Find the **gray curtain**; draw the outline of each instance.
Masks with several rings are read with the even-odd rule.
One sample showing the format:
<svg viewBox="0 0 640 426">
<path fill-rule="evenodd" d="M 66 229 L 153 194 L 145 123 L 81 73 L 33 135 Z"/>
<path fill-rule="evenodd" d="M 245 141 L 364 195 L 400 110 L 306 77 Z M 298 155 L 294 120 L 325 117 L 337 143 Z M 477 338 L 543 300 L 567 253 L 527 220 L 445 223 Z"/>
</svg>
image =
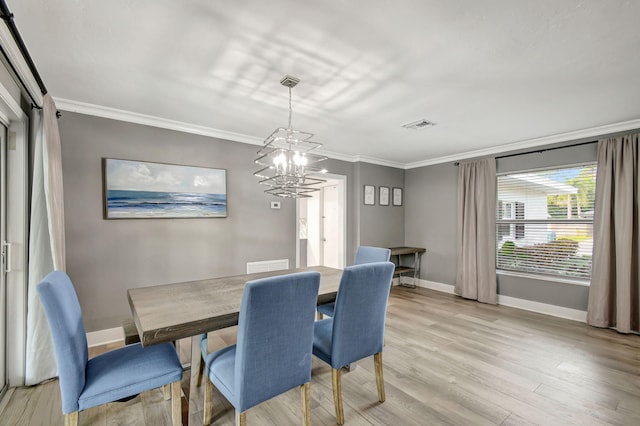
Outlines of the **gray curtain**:
<svg viewBox="0 0 640 426">
<path fill-rule="evenodd" d="M 640 212 L 638 206 L 640 185 L 638 167 L 640 153 L 638 149 L 639 134 L 621 136 L 599 141 L 595 200 L 593 268 L 589 296 L 587 323 L 599 327 L 614 327 L 620 332 L 627 333 L 639 330 L 640 318 L 639 260 L 640 246 Z"/>
<path fill-rule="evenodd" d="M 458 177 L 457 277 L 456 278 L 455 293 L 463 297 L 485 303 L 495 304 L 497 300 L 495 253 L 496 189 L 496 165 L 494 157 L 487 159 L 460 163 Z"/>
</svg>

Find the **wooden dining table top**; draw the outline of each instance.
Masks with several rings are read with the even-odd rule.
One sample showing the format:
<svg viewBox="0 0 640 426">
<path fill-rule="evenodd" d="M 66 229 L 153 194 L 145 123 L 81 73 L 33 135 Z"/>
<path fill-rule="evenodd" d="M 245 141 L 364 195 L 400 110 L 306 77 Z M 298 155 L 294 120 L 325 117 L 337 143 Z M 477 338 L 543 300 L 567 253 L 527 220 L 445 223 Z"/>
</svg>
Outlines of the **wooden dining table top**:
<svg viewBox="0 0 640 426">
<path fill-rule="evenodd" d="M 321 273 L 321 279 L 318 298 L 318 305 L 334 301 L 336 296 L 343 270 L 320 266 L 312 267 L 256 273 L 145 287 L 128 289 L 127 294 L 129 303 L 142 345 L 145 346 L 172 341 L 231 326 L 236 325 L 245 284 L 247 281 L 274 276 L 307 271 L 317 271 Z"/>
</svg>

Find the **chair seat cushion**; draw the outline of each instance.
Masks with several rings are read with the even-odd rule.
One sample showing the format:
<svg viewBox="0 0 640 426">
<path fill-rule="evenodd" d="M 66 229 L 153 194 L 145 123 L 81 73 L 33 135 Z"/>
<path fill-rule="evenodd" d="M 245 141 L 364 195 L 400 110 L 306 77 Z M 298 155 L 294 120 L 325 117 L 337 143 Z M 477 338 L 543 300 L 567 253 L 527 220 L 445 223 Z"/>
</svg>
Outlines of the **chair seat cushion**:
<svg viewBox="0 0 640 426">
<path fill-rule="evenodd" d="M 320 305 L 317 307 L 317 311 L 327 316 L 332 317 L 334 316 L 334 312 L 335 304 L 333 301 L 332 303 L 328 303 L 326 304 Z"/>
<path fill-rule="evenodd" d="M 313 354 L 325 362 L 331 364 L 332 331 L 333 327 L 333 318 L 329 318 L 314 322 Z"/>
<path fill-rule="evenodd" d="M 119 400 L 138 393 L 163 386 L 182 379 L 182 367 L 173 345 L 167 344 L 154 345 L 144 348 L 139 344 L 130 345 L 119 349 L 102 354 L 89 360 L 87 364 L 85 380 L 85 386 L 78 400 L 79 410 L 83 410 L 106 403 Z"/>
<path fill-rule="evenodd" d="M 206 356 L 205 361 L 206 368 L 205 373 L 216 387 L 234 407 L 238 405 L 237 393 L 235 387 L 235 373 L 236 345 L 232 345 L 211 353 Z"/>
</svg>

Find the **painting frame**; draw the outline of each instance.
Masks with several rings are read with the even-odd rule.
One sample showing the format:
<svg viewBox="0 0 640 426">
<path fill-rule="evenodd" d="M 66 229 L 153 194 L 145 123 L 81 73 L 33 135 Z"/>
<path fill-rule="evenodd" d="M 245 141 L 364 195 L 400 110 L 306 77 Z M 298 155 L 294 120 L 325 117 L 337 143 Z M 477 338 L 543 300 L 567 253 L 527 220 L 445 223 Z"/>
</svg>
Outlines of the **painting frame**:
<svg viewBox="0 0 640 426">
<path fill-rule="evenodd" d="M 226 218 L 228 214 L 226 169 L 138 160 L 111 158 L 104 157 L 102 161 L 102 182 L 103 220 L 132 219 L 181 219 L 204 218 Z"/>
<path fill-rule="evenodd" d="M 371 185 L 364 185 L 363 195 L 363 199 L 364 205 L 375 205 L 375 186 Z"/>
<path fill-rule="evenodd" d="M 392 196 L 392 202 L 393 206 L 402 206 L 403 204 L 403 189 L 399 187 L 394 187 L 392 191 L 393 191 Z"/>
<path fill-rule="evenodd" d="M 390 188 L 385 186 L 380 186 L 379 189 L 379 205 L 382 206 L 389 206 L 390 202 L 389 200 L 390 194 Z"/>
</svg>

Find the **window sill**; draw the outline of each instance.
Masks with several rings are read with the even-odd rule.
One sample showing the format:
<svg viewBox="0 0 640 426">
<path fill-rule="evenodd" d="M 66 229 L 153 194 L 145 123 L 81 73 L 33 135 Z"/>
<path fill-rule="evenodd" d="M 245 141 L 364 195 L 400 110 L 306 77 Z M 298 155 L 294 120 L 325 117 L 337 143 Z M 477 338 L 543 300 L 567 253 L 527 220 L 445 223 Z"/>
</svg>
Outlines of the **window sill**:
<svg viewBox="0 0 640 426">
<path fill-rule="evenodd" d="M 501 270 L 496 269 L 496 275 L 501 275 L 519 277 L 533 279 L 543 281 L 552 282 L 556 282 L 566 284 L 576 285 L 590 287 L 590 280 L 585 280 L 559 277 L 555 276 L 550 276 L 530 273 Z"/>
</svg>

